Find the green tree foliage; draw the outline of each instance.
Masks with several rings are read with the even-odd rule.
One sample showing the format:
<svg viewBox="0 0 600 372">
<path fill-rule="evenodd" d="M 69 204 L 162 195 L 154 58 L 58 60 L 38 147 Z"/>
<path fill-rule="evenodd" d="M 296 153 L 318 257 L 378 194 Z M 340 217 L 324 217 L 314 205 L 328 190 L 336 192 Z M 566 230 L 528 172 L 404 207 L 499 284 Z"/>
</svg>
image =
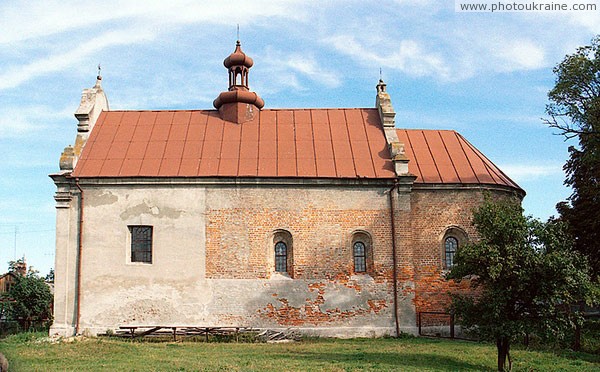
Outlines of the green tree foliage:
<svg viewBox="0 0 600 372">
<path fill-rule="evenodd" d="M 15 275 L 15 282 L 4 296 L 9 300 L 6 310 L 6 314 L 9 319 L 17 320 L 23 329 L 28 329 L 33 322 L 52 319 L 51 309 L 51 305 L 53 298 L 52 294 L 44 279 L 38 276 L 36 271 L 30 270 L 25 276 Z"/>
<path fill-rule="evenodd" d="M 570 233 L 575 237 L 575 249 L 588 257 L 594 276 L 600 277 L 600 35 L 592 41 L 591 45 L 579 48 L 574 54 L 568 56 L 553 70 L 556 76 L 556 85 L 548 94 L 552 103 L 547 106 L 547 113 L 552 117 L 545 122 L 568 138 L 578 138 L 578 146 L 569 146 L 569 158 L 564 167 L 567 174 L 565 184 L 573 188 L 573 192 L 568 201 L 559 203 L 557 208 L 562 219 L 568 223 Z"/>
<path fill-rule="evenodd" d="M 14 273 L 21 274 L 19 273 L 25 274 L 27 266 L 24 258 L 21 258 L 14 261 L 9 261 L 8 264 L 9 268 L 9 272 Z"/>
<path fill-rule="evenodd" d="M 47 275 L 46 274 L 45 281 L 48 283 L 54 283 L 55 277 L 55 273 L 53 268 L 52 267 Z"/>
<path fill-rule="evenodd" d="M 470 295 L 452 295 L 452 309 L 461 321 L 462 326 L 475 332 L 483 339 L 490 339 L 496 342 L 498 354 L 498 371 L 511 368 L 510 346 L 514 339 L 525 334 L 534 333 L 541 336 L 562 337 L 574 324 L 576 320 L 567 305 L 587 296 L 591 286 L 585 257 L 571 250 L 572 240 L 566 231 L 564 223 L 557 221 L 542 222 L 523 216 L 522 209 L 518 200 L 506 199 L 495 201 L 488 197 L 481 207 L 474 212 L 473 221 L 481 240 L 466 245 L 457 252 L 454 265 L 447 278 L 459 281 L 468 277 L 476 290 Z"/>
</svg>

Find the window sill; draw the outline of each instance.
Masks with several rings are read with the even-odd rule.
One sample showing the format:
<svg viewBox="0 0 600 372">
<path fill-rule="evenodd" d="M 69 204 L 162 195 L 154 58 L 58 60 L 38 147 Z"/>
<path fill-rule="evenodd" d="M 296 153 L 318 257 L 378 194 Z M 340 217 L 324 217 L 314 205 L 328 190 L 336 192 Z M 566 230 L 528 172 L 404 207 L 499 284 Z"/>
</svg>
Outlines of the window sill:
<svg viewBox="0 0 600 372">
<path fill-rule="evenodd" d="M 153 264 L 154 263 L 140 262 L 133 262 L 129 261 L 128 263 L 127 261 L 127 265 L 136 266 L 152 266 Z"/>
<path fill-rule="evenodd" d="M 367 272 L 362 272 L 358 273 L 353 273 L 350 275 L 350 279 L 353 280 L 362 281 L 369 280 L 373 280 L 372 276 Z"/>
<path fill-rule="evenodd" d="M 268 279 L 273 280 L 292 280 L 294 279 L 290 277 L 288 273 L 276 272 L 272 272 L 270 278 Z"/>
</svg>

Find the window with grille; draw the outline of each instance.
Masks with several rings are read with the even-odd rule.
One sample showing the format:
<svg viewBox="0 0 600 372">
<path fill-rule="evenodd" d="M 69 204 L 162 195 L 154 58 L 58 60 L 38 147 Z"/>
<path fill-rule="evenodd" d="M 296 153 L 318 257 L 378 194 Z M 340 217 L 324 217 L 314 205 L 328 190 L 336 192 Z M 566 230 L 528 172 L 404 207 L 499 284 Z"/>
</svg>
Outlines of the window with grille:
<svg viewBox="0 0 600 372">
<path fill-rule="evenodd" d="M 449 269 L 450 268 L 454 265 L 454 257 L 456 252 L 458 248 L 458 240 L 454 237 L 447 237 L 445 240 L 445 267 Z"/>
<path fill-rule="evenodd" d="M 354 264 L 354 272 L 366 272 L 366 247 L 364 243 L 360 241 L 356 241 L 353 246 Z"/>
<path fill-rule="evenodd" d="M 153 230 L 152 226 L 129 226 L 130 231 L 131 235 L 131 262 L 152 263 L 152 234 Z"/>
<path fill-rule="evenodd" d="M 278 272 L 287 272 L 287 256 L 288 254 L 287 249 L 287 245 L 282 241 L 280 241 L 275 244 L 275 270 Z"/>
</svg>

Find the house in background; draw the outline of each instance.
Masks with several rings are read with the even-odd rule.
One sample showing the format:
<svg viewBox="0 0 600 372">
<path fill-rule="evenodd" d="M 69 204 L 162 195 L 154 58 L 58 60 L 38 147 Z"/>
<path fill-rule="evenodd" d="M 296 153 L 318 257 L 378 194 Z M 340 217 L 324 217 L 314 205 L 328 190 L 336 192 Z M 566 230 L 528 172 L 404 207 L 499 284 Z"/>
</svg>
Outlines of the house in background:
<svg viewBox="0 0 600 372">
<path fill-rule="evenodd" d="M 476 239 L 470 212 L 483 201 L 484 194 L 524 197 L 524 191 L 456 131 L 401 129 L 395 127 L 395 113 L 383 80 L 376 85 L 376 102 L 374 108 L 294 109 L 265 109 L 263 100 L 249 89 L 249 71 L 254 63 L 237 42 L 234 52 L 223 61 L 229 73 L 229 88 L 214 100 L 214 110 L 111 111 L 99 77 L 94 88 L 84 90 L 76 116 L 78 121 L 75 145 L 66 147 L 60 158 L 60 172 L 50 175 L 58 188 L 55 197 L 57 209 L 54 322 L 50 334 L 96 333 L 126 325 L 203 326 L 228 326 L 278 329 L 293 327 L 309 334 L 344 337 L 416 333 L 417 312 L 443 310 L 448 303 L 448 290 L 465 290 L 443 279 L 443 272 L 452 265 L 455 252 L 470 239 Z"/>
<path fill-rule="evenodd" d="M 1 295 L 10 291 L 11 286 L 15 283 L 17 275 L 24 276 L 27 274 L 27 265 L 24 258 L 19 260 L 15 261 L 14 265 L 14 269 L 4 274 L 0 275 L 0 295 Z"/>
<path fill-rule="evenodd" d="M 5 311 L 6 307 L 9 303 L 14 302 L 14 299 L 8 298 L 10 297 L 5 297 L 15 283 L 18 276 L 25 276 L 27 273 L 27 265 L 24 257 L 23 259 L 16 260 L 7 273 L 0 275 L 0 321 L 6 321 L 6 315 Z"/>
</svg>

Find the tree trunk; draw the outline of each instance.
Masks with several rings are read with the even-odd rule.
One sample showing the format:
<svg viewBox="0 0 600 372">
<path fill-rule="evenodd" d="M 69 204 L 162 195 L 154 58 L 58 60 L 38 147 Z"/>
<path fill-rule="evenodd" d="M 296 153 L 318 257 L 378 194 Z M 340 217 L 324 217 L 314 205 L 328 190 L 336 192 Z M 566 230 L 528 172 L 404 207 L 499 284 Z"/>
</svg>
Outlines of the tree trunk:
<svg viewBox="0 0 600 372">
<path fill-rule="evenodd" d="M 580 319 L 577 315 L 581 316 L 581 315 L 584 311 L 584 304 L 581 302 L 579 302 L 578 309 L 575 319 L 575 330 L 574 337 L 573 350 L 576 351 L 580 351 L 581 349 L 581 326 Z"/>
<path fill-rule="evenodd" d="M 497 365 L 499 372 L 507 371 L 511 371 L 512 367 L 512 362 L 510 356 L 510 341 L 508 337 L 498 337 L 496 340 L 498 354 Z M 508 368 L 506 368 L 506 362 L 508 358 Z"/>
</svg>

